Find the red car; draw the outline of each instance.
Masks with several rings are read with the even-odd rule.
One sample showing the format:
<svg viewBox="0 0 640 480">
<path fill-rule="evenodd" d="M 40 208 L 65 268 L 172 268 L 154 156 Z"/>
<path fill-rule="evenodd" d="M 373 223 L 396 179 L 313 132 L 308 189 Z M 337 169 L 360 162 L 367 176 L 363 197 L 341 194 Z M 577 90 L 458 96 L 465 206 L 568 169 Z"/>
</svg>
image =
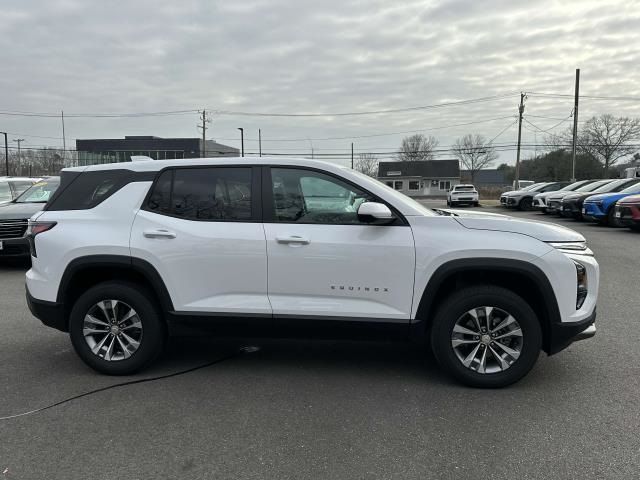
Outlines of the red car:
<svg viewBox="0 0 640 480">
<path fill-rule="evenodd" d="M 640 195 L 631 195 L 618 201 L 615 207 L 615 217 L 621 225 L 627 226 L 636 231 L 640 231 Z"/>
</svg>

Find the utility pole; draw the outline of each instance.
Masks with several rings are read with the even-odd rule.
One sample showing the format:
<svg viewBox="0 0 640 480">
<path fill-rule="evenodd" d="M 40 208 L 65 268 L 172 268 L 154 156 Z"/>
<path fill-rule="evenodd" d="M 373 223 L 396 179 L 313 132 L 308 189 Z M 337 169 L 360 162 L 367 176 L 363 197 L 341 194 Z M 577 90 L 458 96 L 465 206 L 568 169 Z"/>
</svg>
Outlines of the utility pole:
<svg viewBox="0 0 640 480">
<path fill-rule="evenodd" d="M 519 113 L 518 136 L 517 151 L 514 182 L 515 181 L 514 189 L 518 190 L 519 182 L 520 155 L 521 145 L 521 138 L 522 124 L 524 108 L 524 101 L 526 97 L 526 93 L 521 93 L 521 96 L 519 108 Z"/>
<path fill-rule="evenodd" d="M 21 143 L 26 140 L 22 139 L 13 139 L 13 141 L 18 143 L 18 160 L 16 168 L 16 174 L 18 169 L 20 167 L 21 159 Z"/>
<path fill-rule="evenodd" d="M 202 141 L 201 158 L 206 158 L 206 137 L 207 123 L 211 122 L 210 118 L 206 115 L 206 110 L 203 109 L 200 119 L 202 123 L 198 125 L 198 129 L 202 129 Z"/>
<path fill-rule="evenodd" d="M 5 132 L 0 132 L 4 134 L 5 148 L 5 161 L 6 171 L 6 175 L 9 176 L 9 163 L 8 146 L 7 133 Z"/>
<path fill-rule="evenodd" d="M 571 181 L 574 182 L 576 181 L 575 169 L 576 163 L 576 147 L 577 139 L 578 117 L 579 90 L 580 69 L 576 69 L 575 86 L 575 90 L 574 109 L 573 114 L 574 118 L 573 129 L 572 154 L 572 176 Z"/>
<path fill-rule="evenodd" d="M 354 145 L 352 141 L 351 146 L 351 169 L 355 168 L 354 167 Z"/>
<path fill-rule="evenodd" d="M 242 128 L 238 128 L 239 131 L 240 129 L 241 135 L 241 156 L 244 157 L 244 129 Z"/>
<path fill-rule="evenodd" d="M 65 128 L 64 117 L 64 113 L 65 112 L 61 111 L 62 130 L 63 138 L 62 136 L 63 142 L 63 163 L 65 159 L 66 161 L 66 141 Z"/>
<path fill-rule="evenodd" d="M 262 156 L 261 145 L 261 129 L 259 129 L 259 154 L 260 158 Z"/>
</svg>

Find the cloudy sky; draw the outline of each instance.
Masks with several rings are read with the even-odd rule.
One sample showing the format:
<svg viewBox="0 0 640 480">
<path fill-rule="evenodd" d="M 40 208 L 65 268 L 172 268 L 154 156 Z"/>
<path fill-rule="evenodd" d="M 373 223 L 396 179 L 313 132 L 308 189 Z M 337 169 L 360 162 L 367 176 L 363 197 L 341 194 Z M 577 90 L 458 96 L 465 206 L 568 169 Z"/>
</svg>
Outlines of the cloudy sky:
<svg viewBox="0 0 640 480">
<path fill-rule="evenodd" d="M 65 113 L 67 145 L 77 138 L 115 138 L 126 135 L 197 136 L 198 108 L 213 112 L 208 138 L 239 147 L 237 126 L 246 129 L 246 151 L 257 151 L 257 129 L 263 129 L 263 152 L 327 155 L 346 155 L 353 140 L 356 151 L 394 152 L 405 132 L 422 131 L 437 137 L 443 150 L 439 158 L 449 158 L 446 148 L 464 133 L 479 133 L 500 143 L 513 144 L 517 139 L 516 117 L 520 91 L 530 92 L 525 106 L 524 143 L 542 143 L 544 129 L 562 130 L 571 124 L 572 97 L 550 97 L 539 93 L 572 95 L 575 68 L 581 68 L 581 93 L 587 96 L 636 97 L 624 99 L 581 99 L 580 120 L 601 112 L 640 117 L 640 1 L 402 0 L 325 0 L 321 2 L 274 0 L 182 0 L 178 1 L 0 0 L 0 130 L 10 131 L 10 138 L 26 138 L 23 146 L 62 145 L 60 118 L 11 115 L 7 112 Z M 242 115 L 238 113 L 342 113 L 402 109 L 497 96 L 477 103 L 368 115 L 295 117 Z M 73 117 L 77 114 L 137 113 L 185 111 L 175 115 L 122 118 Z M 500 161 L 514 162 L 515 151 L 502 152 Z"/>
</svg>

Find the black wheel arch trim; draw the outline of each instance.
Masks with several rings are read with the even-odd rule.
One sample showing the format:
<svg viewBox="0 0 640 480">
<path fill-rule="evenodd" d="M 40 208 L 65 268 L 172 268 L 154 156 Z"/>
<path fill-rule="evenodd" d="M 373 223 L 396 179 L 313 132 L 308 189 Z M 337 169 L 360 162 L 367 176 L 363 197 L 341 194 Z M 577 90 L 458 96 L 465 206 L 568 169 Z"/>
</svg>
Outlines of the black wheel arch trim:
<svg viewBox="0 0 640 480">
<path fill-rule="evenodd" d="M 548 334 L 543 346 L 545 351 L 549 352 L 555 350 L 552 345 L 556 342 L 552 333 L 556 330 L 554 326 L 562 323 L 556 295 L 546 274 L 538 267 L 528 262 L 520 260 L 485 257 L 458 259 L 449 261 L 438 267 L 429 280 L 421 297 L 416 316 L 412 321 L 412 337 L 423 337 L 427 334 L 430 318 L 433 314 L 433 308 L 439 299 L 435 297 L 439 289 L 450 276 L 458 273 L 465 272 L 481 271 L 513 273 L 524 275 L 536 285 L 544 300 L 547 324 L 542 327 Z"/>
<path fill-rule="evenodd" d="M 160 301 L 163 312 L 173 311 L 174 307 L 170 296 L 165 284 L 160 275 L 152 264 L 145 260 L 135 257 L 123 255 L 89 255 L 76 258 L 68 264 L 62 276 L 58 290 L 56 303 L 60 304 L 64 304 L 64 298 L 69 286 L 75 275 L 88 268 L 103 267 L 116 267 L 126 269 L 130 269 L 142 275 L 149 283 Z"/>
</svg>

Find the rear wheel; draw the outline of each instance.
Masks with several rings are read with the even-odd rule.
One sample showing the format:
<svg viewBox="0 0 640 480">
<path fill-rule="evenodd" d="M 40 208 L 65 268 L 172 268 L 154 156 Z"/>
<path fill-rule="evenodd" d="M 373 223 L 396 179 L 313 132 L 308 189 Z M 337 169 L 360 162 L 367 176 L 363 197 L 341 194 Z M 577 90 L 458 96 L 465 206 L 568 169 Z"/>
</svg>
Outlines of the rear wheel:
<svg viewBox="0 0 640 480">
<path fill-rule="evenodd" d="M 434 318 L 431 334 L 432 349 L 439 364 L 450 374 L 459 381 L 469 386 L 485 388 L 494 388 L 503 387 L 518 381 L 530 371 L 538 358 L 542 342 L 541 328 L 537 317 L 529 305 L 520 297 L 509 290 L 496 286 L 477 286 L 460 290 L 448 297 L 439 308 Z"/>
<path fill-rule="evenodd" d="M 105 282 L 91 288 L 79 297 L 72 309 L 69 321 L 69 332 L 74 349 L 86 364 L 99 372 L 111 375 L 129 375 L 147 366 L 163 351 L 166 335 L 166 327 L 160 314 L 151 302 L 152 294 L 139 285 L 127 282 Z"/>
<path fill-rule="evenodd" d="M 519 209 L 523 211 L 528 211 L 532 209 L 532 199 L 530 198 L 525 198 L 520 201 L 520 202 L 518 206 Z"/>
</svg>

